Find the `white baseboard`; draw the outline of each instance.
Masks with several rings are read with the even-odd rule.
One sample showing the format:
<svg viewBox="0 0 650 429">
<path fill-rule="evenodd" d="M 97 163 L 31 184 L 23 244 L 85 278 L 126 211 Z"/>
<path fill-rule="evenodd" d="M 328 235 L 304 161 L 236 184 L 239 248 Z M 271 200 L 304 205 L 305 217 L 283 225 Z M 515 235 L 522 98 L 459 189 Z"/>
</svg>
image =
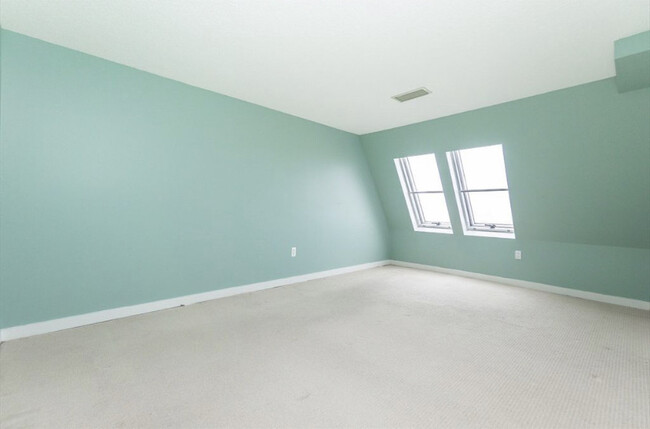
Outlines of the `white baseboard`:
<svg viewBox="0 0 650 429">
<path fill-rule="evenodd" d="M 0 342 L 108 321 L 140 314 L 232 296 L 317 279 L 358 271 L 390 264 L 404 267 L 427 270 L 447 274 L 477 279 L 590 300 L 635 308 L 650 311 L 650 302 L 601 294 L 539 283 L 439 267 L 395 260 L 380 261 L 285 278 L 239 286 L 202 293 L 105 310 L 24 325 L 0 329 Z"/>
<path fill-rule="evenodd" d="M 390 261 L 385 260 L 302 275 L 216 290 L 212 291 L 134 305 L 110 309 L 89 313 L 7 328 L 0 329 L 0 342 L 82 326 L 175 307 L 251 292 L 343 274 L 390 264 Z"/>
<path fill-rule="evenodd" d="M 639 300 L 602 294 L 574 289 L 549 285 L 540 283 L 501 277 L 447 268 L 395 260 L 389 261 L 391 265 L 427 270 L 447 274 L 494 282 L 514 286 L 580 298 L 595 301 L 640 309 L 650 311 L 650 302 Z"/>
</svg>

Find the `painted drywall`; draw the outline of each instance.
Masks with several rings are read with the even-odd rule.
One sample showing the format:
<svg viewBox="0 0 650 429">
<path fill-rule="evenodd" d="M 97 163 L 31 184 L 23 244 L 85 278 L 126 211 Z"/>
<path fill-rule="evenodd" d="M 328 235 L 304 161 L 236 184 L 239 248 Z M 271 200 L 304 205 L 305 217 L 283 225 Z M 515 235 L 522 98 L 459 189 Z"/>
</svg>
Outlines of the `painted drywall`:
<svg viewBox="0 0 650 429">
<path fill-rule="evenodd" d="M 650 30 L 622 39 L 615 41 L 615 53 L 616 81 L 619 92 L 625 92 L 650 87 Z"/>
<path fill-rule="evenodd" d="M 357 136 L 341 131 L 156 76 L 7 31 L 1 31 L 1 82 L 0 327 L 12 326 L 380 260 L 387 258 L 387 229 L 380 203 Z M 290 258 L 290 247 L 297 246 L 297 258 Z"/>
<path fill-rule="evenodd" d="M 642 53 L 650 50 L 650 30 L 617 40 L 614 43 L 615 50 L 614 55 L 615 59 L 617 59 Z"/>
<path fill-rule="evenodd" d="M 614 78 L 414 125 L 360 136 L 387 218 L 391 236 L 391 258 L 400 260 L 530 281 L 641 300 L 650 301 L 650 120 L 650 89 L 644 89 L 618 94 Z M 507 239 L 463 236 L 445 153 L 450 150 L 497 144 L 503 145 L 517 239 Z M 437 234 L 413 231 L 393 162 L 393 158 L 436 152 L 455 235 Z M 516 249 L 523 251 L 523 259 L 517 262 L 512 255 Z"/>
</svg>

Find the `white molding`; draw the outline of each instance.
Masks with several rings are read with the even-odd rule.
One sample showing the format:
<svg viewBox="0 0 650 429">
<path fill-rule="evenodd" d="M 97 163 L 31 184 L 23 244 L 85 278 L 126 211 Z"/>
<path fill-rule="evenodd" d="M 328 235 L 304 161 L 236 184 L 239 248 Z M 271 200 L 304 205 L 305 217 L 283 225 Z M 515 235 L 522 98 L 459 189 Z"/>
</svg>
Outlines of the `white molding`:
<svg viewBox="0 0 650 429">
<path fill-rule="evenodd" d="M 453 235 L 454 233 L 452 228 L 443 228 L 429 227 L 425 227 L 415 226 L 414 230 L 419 232 L 432 233 L 451 234 Z"/>
<path fill-rule="evenodd" d="M 468 236 L 481 237 L 497 238 L 512 239 L 516 239 L 515 232 L 510 233 L 506 232 L 497 232 L 483 231 L 468 229 L 464 229 L 464 235 Z"/>
<path fill-rule="evenodd" d="M 395 260 L 391 260 L 389 264 L 404 267 L 433 271 L 440 273 L 453 275 L 498 283 L 557 294 L 595 301 L 640 309 L 650 311 L 650 302 L 639 300 L 602 294 L 563 287 L 555 286 L 534 282 L 501 277 L 471 272 L 428 265 Z"/>
<path fill-rule="evenodd" d="M 24 325 L 0 329 L 0 341 L 5 341 L 98 323 L 102 322 L 205 301 L 297 283 L 363 270 L 390 264 L 404 267 L 427 270 L 447 274 L 493 282 L 590 300 L 635 308 L 650 311 L 650 302 L 607 295 L 533 282 L 464 271 L 396 260 L 384 260 L 374 262 L 274 280 L 227 288 L 196 294 L 88 313 Z"/>
<path fill-rule="evenodd" d="M 72 328 L 98 323 L 102 322 L 156 311 L 186 305 L 267 289 L 363 270 L 390 264 L 388 260 L 379 261 L 296 276 L 245 285 L 226 288 L 212 291 L 128 306 L 110 309 L 35 323 L 5 328 L 0 330 L 0 342 Z"/>
</svg>

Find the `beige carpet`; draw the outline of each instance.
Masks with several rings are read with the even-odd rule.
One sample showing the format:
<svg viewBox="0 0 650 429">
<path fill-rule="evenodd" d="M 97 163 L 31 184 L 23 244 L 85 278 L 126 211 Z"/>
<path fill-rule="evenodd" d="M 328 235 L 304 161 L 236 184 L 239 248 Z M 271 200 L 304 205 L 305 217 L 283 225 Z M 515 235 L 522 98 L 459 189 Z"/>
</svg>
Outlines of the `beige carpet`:
<svg viewBox="0 0 650 429">
<path fill-rule="evenodd" d="M 521 428 L 650 428 L 650 318 L 648 312 L 412 269 L 389 266 L 185 307 L 4 343 L 0 349 L 0 427 L 100 428 L 105 427 L 234 427 L 268 428 L 350 427 Z"/>
</svg>

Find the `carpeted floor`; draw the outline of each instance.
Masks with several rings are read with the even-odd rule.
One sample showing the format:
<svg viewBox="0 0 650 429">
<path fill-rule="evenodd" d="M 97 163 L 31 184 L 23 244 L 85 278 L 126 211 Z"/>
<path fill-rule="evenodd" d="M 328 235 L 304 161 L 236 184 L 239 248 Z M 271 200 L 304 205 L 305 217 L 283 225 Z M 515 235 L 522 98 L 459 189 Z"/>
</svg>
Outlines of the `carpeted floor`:
<svg viewBox="0 0 650 429">
<path fill-rule="evenodd" d="M 6 342 L 0 347 L 0 428 L 23 427 L 90 428 L 115 427 L 203 427 L 298 428 L 323 427 L 548 428 L 650 428 L 650 316 L 648 312 L 425 271 L 388 266 L 40 336 Z"/>
</svg>

